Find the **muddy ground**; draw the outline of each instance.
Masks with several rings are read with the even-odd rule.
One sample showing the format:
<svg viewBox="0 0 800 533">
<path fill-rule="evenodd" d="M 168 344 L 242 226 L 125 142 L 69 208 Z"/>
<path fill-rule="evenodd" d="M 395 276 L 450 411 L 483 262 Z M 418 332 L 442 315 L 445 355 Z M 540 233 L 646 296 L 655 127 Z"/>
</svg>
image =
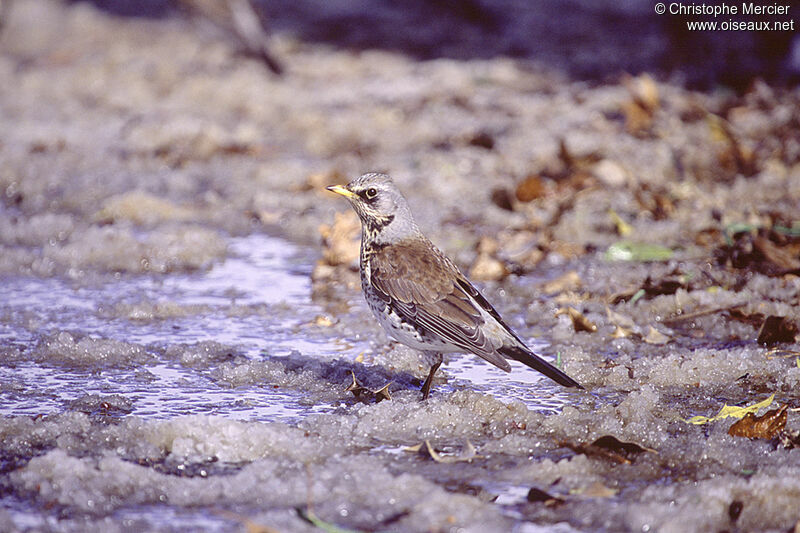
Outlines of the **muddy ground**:
<svg viewBox="0 0 800 533">
<path fill-rule="evenodd" d="M 334 41 L 335 26 L 295 22 L 332 18 L 304 4 L 273 24 L 269 47 L 286 69 L 277 77 L 208 22 L 157 4 L 148 17 L 123 16 L 82 3 L 15 2 L 0 36 L 0 396 L 0 529 L 12 531 L 308 531 L 337 527 L 365 531 L 787 531 L 800 529 L 800 343 L 800 94 L 770 61 L 754 58 L 743 71 L 724 69 L 692 90 L 698 65 L 676 70 L 660 51 L 677 37 L 651 20 L 649 6 L 632 6 L 633 32 L 653 31 L 626 63 L 600 46 L 568 57 L 546 49 L 539 61 L 526 56 L 524 33 L 513 33 L 490 54 L 465 53 L 496 34 L 469 29 L 474 12 L 460 12 L 438 46 L 424 9 L 416 20 L 417 51 L 400 38 L 380 46 L 358 22 L 392 24 L 393 10 L 367 20 L 341 15 L 348 37 Z M 516 330 L 587 388 L 567 392 L 521 368 L 508 377 L 464 355 L 445 367 L 428 402 L 420 402 L 418 388 L 427 371 L 412 350 L 390 343 L 361 303 L 355 261 L 359 226 L 343 201 L 323 189 L 368 171 L 388 171 L 404 191 L 424 231 L 475 281 Z M 353 371 L 369 390 L 388 384 L 391 398 L 347 392 Z M 620 37 L 607 41 L 616 52 L 632 45 Z M 750 77 L 762 64 L 765 80 Z"/>
</svg>

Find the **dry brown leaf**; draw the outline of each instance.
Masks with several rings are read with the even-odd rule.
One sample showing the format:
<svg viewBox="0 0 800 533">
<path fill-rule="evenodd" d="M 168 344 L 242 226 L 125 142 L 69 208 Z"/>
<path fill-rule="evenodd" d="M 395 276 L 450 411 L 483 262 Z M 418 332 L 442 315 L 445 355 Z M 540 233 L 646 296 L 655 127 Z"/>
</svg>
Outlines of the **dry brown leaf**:
<svg viewBox="0 0 800 533">
<path fill-rule="evenodd" d="M 425 440 L 423 443 L 403 448 L 404 452 L 419 453 L 431 458 L 436 462 L 445 464 L 463 462 L 471 462 L 473 459 L 481 457 L 477 454 L 475 447 L 467 439 L 462 449 L 458 454 L 441 454 L 434 449 L 429 440 Z"/>
<path fill-rule="evenodd" d="M 634 456 L 644 452 L 655 453 L 659 453 L 654 449 L 642 446 L 636 443 L 621 441 L 615 437 L 610 435 L 604 435 L 595 440 L 591 445 L 619 453 L 621 453 L 628 457 Z"/>
<path fill-rule="evenodd" d="M 427 439 L 425 443 L 427 451 L 431 458 L 435 461 L 441 463 L 446 463 L 469 462 L 478 457 L 476 450 L 469 440 L 466 440 L 465 444 L 461 451 L 458 455 L 443 455 L 437 452 Z"/>
<path fill-rule="evenodd" d="M 778 433 L 773 441 L 778 445 L 782 446 L 785 449 L 791 449 L 800 448 L 800 430 L 786 430 L 784 429 Z"/>
<path fill-rule="evenodd" d="M 582 280 L 579 274 L 575 270 L 569 271 L 562 275 L 542 285 L 542 291 L 546 294 L 551 294 L 560 293 L 569 290 L 575 290 L 581 287 L 582 283 Z"/>
<path fill-rule="evenodd" d="M 800 257 L 798 257 L 796 248 L 788 245 L 780 246 L 768 239 L 757 235 L 753 240 L 754 247 L 761 252 L 763 256 L 778 267 L 786 271 L 795 271 L 800 269 Z"/>
<path fill-rule="evenodd" d="M 608 318 L 610 322 L 618 326 L 620 326 L 629 330 L 633 330 L 636 326 L 632 318 L 621 314 L 614 311 L 609 307 L 607 305 L 606 309 Z"/>
<path fill-rule="evenodd" d="M 469 272 L 470 278 L 479 281 L 496 281 L 501 280 L 508 276 L 510 272 L 506 267 L 504 263 L 487 253 L 479 253 Z"/>
<path fill-rule="evenodd" d="M 758 333 L 757 340 L 758 344 L 770 345 L 794 342 L 798 332 L 797 324 L 785 317 L 781 316 L 768 316 L 765 319 Z"/>
<path fill-rule="evenodd" d="M 732 436 L 752 438 L 771 439 L 784 429 L 786 425 L 788 416 L 788 406 L 784 404 L 777 409 L 771 410 L 760 416 L 756 416 L 752 413 L 748 413 L 741 419 L 732 424 L 727 433 Z"/>
<path fill-rule="evenodd" d="M 529 491 L 526 498 L 528 502 L 535 503 L 543 503 L 547 507 L 556 507 L 564 503 L 566 501 L 559 497 L 553 496 L 546 492 L 533 486 Z"/>
<path fill-rule="evenodd" d="M 542 179 L 539 175 L 534 174 L 530 174 L 518 185 L 515 194 L 517 199 L 521 202 L 529 202 L 544 195 L 546 192 L 546 188 Z"/>
<path fill-rule="evenodd" d="M 633 333 L 633 331 L 622 327 L 623 326 L 616 325 L 614 330 L 611 335 L 612 338 L 625 338 L 631 336 Z"/>
<path fill-rule="evenodd" d="M 643 338 L 644 342 L 649 344 L 660 345 L 665 344 L 671 341 L 671 337 L 670 337 L 659 331 L 652 326 L 649 326 L 648 332 Z"/>
<path fill-rule="evenodd" d="M 378 402 L 384 399 L 391 400 L 392 398 L 389 391 L 389 387 L 393 382 L 388 382 L 381 388 L 377 390 L 371 391 L 375 396 Z"/>
<path fill-rule="evenodd" d="M 349 386 L 345 388 L 345 392 L 352 392 L 355 397 L 360 399 L 362 395 L 368 396 L 366 397 L 372 396 L 377 403 L 385 399 L 390 400 L 392 399 L 389 391 L 389 387 L 393 382 L 389 382 L 381 388 L 377 390 L 372 390 L 363 386 L 357 379 L 353 371 L 351 369 L 352 382 Z"/>
<path fill-rule="evenodd" d="M 585 444 L 566 442 L 562 442 L 561 445 L 569 448 L 578 453 L 581 453 L 590 457 L 595 457 L 608 460 L 618 464 L 632 464 L 637 455 L 646 452 L 653 453 L 657 453 L 656 450 L 639 445 L 635 443 L 621 441 L 615 437 L 610 435 L 600 437 L 590 444 Z"/>
<path fill-rule="evenodd" d="M 625 118 L 625 123 L 626 131 L 632 135 L 641 135 L 650 130 L 653 122 L 651 114 L 638 103 L 632 100 L 622 104 L 622 112 Z"/>
<path fill-rule="evenodd" d="M 589 332 L 597 332 L 597 325 L 587 319 L 582 313 L 572 307 L 568 307 L 566 308 L 561 308 L 555 312 L 555 317 L 564 314 L 569 316 L 576 332 L 584 331 Z"/>
<path fill-rule="evenodd" d="M 579 293 L 571 291 L 566 291 L 560 293 L 553 297 L 553 303 L 560 305 L 568 306 L 581 305 L 590 299 L 590 295 L 583 293 Z"/>
<path fill-rule="evenodd" d="M 352 382 L 345 390 L 345 392 L 352 392 L 355 397 L 357 398 L 363 393 L 368 391 L 357 379 L 353 371 L 351 371 Z"/>
</svg>

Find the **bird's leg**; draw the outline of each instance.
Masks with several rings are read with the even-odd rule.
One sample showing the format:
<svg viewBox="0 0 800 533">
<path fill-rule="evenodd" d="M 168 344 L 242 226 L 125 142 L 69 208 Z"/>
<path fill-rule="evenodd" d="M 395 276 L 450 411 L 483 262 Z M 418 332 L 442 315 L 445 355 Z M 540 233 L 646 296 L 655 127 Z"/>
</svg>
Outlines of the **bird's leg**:
<svg viewBox="0 0 800 533">
<path fill-rule="evenodd" d="M 428 398 L 434 375 L 442 363 L 442 358 L 441 354 L 435 354 L 438 356 L 436 361 L 432 365 L 430 369 L 429 373 L 423 385 L 421 390 L 423 395 L 422 399 L 425 400 Z"/>
</svg>

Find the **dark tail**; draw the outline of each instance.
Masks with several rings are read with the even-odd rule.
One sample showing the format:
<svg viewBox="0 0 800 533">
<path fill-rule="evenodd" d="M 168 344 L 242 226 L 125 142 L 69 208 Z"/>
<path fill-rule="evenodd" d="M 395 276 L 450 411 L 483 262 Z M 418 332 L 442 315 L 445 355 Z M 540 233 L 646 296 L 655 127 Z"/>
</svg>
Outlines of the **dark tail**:
<svg viewBox="0 0 800 533">
<path fill-rule="evenodd" d="M 539 357 L 530 351 L 520 347 L 510 346 L 504 346 L 497 351 L 506 356 L 518 361 L 543 374 L 563 386 L 583 389 L 583 387 L 565 373 Z"/>
</svg>

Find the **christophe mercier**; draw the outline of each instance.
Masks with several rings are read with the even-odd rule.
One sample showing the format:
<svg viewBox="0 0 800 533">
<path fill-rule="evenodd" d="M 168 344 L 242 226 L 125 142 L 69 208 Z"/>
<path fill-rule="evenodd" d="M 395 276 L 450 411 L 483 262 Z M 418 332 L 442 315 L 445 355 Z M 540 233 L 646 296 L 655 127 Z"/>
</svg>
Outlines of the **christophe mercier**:
<svg viewBox="0 0 800 533">
<path fill-rule="evenodd" d="M 742 2 L 740 11 L 737 5 L 723 3 L 719 4 L 685 4 L 674 2 L 669 5 L 669 13 L 675 15 L 711 15 L 715 16 L 726 15 L 784 15 L 789 13 L 790 5 L 775 4 L 764 5 L 751 2 Z"/>
</svg>

